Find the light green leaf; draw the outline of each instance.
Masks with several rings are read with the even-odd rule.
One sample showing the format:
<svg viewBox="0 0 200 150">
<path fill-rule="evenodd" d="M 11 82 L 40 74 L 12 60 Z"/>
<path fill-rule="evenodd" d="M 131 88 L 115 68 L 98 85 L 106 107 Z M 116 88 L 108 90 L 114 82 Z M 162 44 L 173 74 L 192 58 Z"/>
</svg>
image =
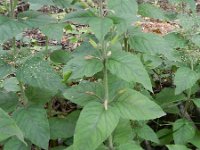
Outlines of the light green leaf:
<svg viewBox="0 0 200 150">
<path fill-rule="evenodd" d="M 141 33 L 143 32 L 136 34 L 135 35 L 130 37 L 129 40 L 130 45 L 134 50 L 142 52 L 153 55 L 160 54 L 166 57 L 171 60 L 175 59 L 174 58 L 173 53 L 173 49 L 170 45 L 165 39 L 158 35 L 151 33 Z"/>
<path fill-rule="evenodd" d="M 20 88 L 18 84 L 19 84 L 18 79 L 17 81 L 16 77 L 12 77 L 5 79 L 3 82 L 3 86 L 5 90 L 10 92 L 11 91 L 15 92 L 20 91 Z"/>
<path fill-rule="evenodd" d="M 159 140 L 156 134 L 152 128 L 145 124 L 141 124 L 141 125 L 135 127 L 134 130 L 137 136 L 145 140 L 151 141 L 158 144 L 159 142 Z"/>
<path fill-rule="evenodd" d="M 193 101 L 196 106 L 196 107 L 200 108 L 200 99 L 193 99 Z"/>
<path fill-rule="evenodd" d="M 132 141 L 134 137 L 133 135 L 133 131 L 131 125 L 130 120 L 124 119 L 120 119 L 120 120 L 116 128 L 113 133 L 113 141 L 114 145 L 119 145 L 117 146 L 124 144 L 125 144 L 129 141 Z"/>
<path fill-rule="evenodd" d="M 176 120 L 173 125 L 173 136 L 175 144 L 185 144 L 195 136 L 195 128 L 193 127 L 193 123 L 190 122 L 185 119 L 178 119 L 180 120 Z"/>
<path fill-rule="evenodd" d="M 52 52 L 50 56 L 51 61 L 52 61 L 56 63 L 66 64 L 67 62 L 68 61 L 69 61 L 70 54 L 66 51 L 62 50 L 57 50 L 53 52 Z"/>
<path fill-rule="evenodd" d="M 172 47 L 176 49 L 177 48 L 184 48 L 186 45 L 188 41 L 180 34 L 173 32 L 171 33 L 170 33 L 164 36 L 164 38 L 170 45 Z"/>
<path fill-rule="evenodd" d="M 184 67 L 180 68 L 179 68 L 175 74 L 174 82 L 176 86 L 175 93 L 176 95 L 179 94 L 185 90 L 186 90 L 192 87 L 197 81 L 200 77 L 200 74 L 199 74 L 192 70 L 188 68 Z"/>
<path fill-rule="evenodd" d="M 13 136 L 17 136 L 18 139 L 25 143 L 24 141 L 24 137 L 22 132 L 19 127 L 18 127 L 13 119 L 4 111 L 0 108 L 0 141 L 3 141 Z"/>
<path fill-rule="evenodd" d="M 136 120 L 146 120 L 158 118 L 165 115 L 165 114 L 162 110 L 156 103 L 152 101 L 148 98 L 135 90 L 128 89 L 123 93 L 113 102 L 114 108 L 115 106 L 118 110 L 122 118 Z"/>
<path fill-rule="evenodd" d="M 198 131 L 197 131 L 194 137 L 190 140 L 188 141 L 191 143 L 195 146 L 200 149 L 200 139 L 199 141 L 200 137 L 200 132 Z"/>
<path fill-rule="evenodd" d="M 13 137 L 7 141 L 4 146 L 4 150 L 31 150 L 31 146 L 30 145 L 26 145 L 17 139 L 18 138 Z"/>
<path fill-rule="evenodd" d="M 1 16 L 0 14 L 0 36 L 1 34 L 0 38 L 0 42 L 5 42 L 7 40 L 12 38 L 23 31 L 25 28 L 26 27 L 25 24 L 19 22 L 19 21 L 12 19 L 9 18 L 5 16 Z"/>
<path fill-rule="evenodd" d="M 128 142 L 119 146 L 117 149 L 118 150 L 143 150 L 142 146 L 141 148 L 140 146 L 141 145 L 139 145 L 132 141 L 133 142 Z"/>
<path fill-rule="evenodd" d="M 13 72 L 14 68 L 8 64 L 4 62 L 4 61 L 0 59 L 0 79 L 3 79 L 7 76 Z"/>
<path fill-rule="evenodd" d="M 188 148 L 184 145 L 167 145 L 167 148 L 170 150 L 192 150 Z"/>
<path fill-rule="evenodd" d="M 79 104 L 77 105 L 83 106 L 87 104 L 92 101 L 101 101 L 102 98 L 103 100 L 104 94 L 104 89 L 102 84 L 100 83 L 91 83 L 87 82 L 85 83 L 80 83 L 79 85 L 73 86 L 65 91 L 64 94 L 63 94 L 66 99 L 68 99 L 74 103 Z"/>
<path fill-rule="evenodd" d="M 38 88 L 52 92 L 52 96 L 53 96 L 57 93 L 59 89 L 62 89 L 61 79 L 59 75 L 55 72 L 47 62 L 38 57 L 34 57 L 32 58 L 27 60 L 17 71 L 17 79 L 21 82 L 25 84 L 33 87 Z"/>
<path fill-rule="evenodd" d="M 193 36 L 192 36 L 191 40 L 196 46 L 200 47 L 200 35 L 198 34 Z"/>
<path fill-rule="evenodd" d="M 124 80 L 129 82 L 132 81 L 140 83 L 147 89 L 151 91 L 152 91 L 152 87 L 150 79 L 146 70 L 138 57 L 130 53 L 125 52 L 121 51 L 112 51 L 112 55 L 111 56 L 108 60 L 107 65 L 109 71 L 113 74 Z"/>
<path fill-rule="evenodd" d="M 74 134 L 74 133 L 76 122 L 78 119 L 80 113 L 79 111 L 75 111 L 71 113 L 66 117 L 64 118 L 54 117 L 49 119 L 50 129 L 51 140 L 52 139 L 54 139 L 55 140 L 59 138 L 69 138 L 73 136 Z"/>
<path fill-rule="evenodd" d="M 77 125 L 75 130 L 74 141 L 74 146 L 73 144 L 74 149 L 79 150 L 84 150 L 82 149 L 89 150 L 93 150 L 99 147 L 111 134 L 117 125 L 119 120 L 119 116 L 115 114 L 117 113 L 116 109 L 110 106 L 109 105 L 108 110 L 105 110 L 104 105 L 97 102 L 92 102 L 88 104 L 83 108 L 83 109 L 78 120 Z"/>
<path fill-rule="evenodd" d="M 157 7 L 154 5 L 147 3 L 142 3 L 144 4 L 140 4 L 138 8 L 139 9 L 138 13 L 144 17 L 154 18 L 157 19 L 166 20 L 167 18 L 165 15 L 164 9 L 163 11 L 161 8 Z"/>
<path fill-rule="evenodd" d="M 45 109 L 35 106 L 30 106 L 26 108 L 21 108 L 15 111 L 13 115 L 13 117 L 16 121 L 17 125 L 18 125 L 24 134 L 24 137 L 28 139 L 34 144 L 44 149 L 48 149 L 48 147 L 50 136 L 50 132 L 49 125 L 46 112 Z"/>
<path fill-rule="evenodd" d="M 0 92 L 0 109 L 1 107 L 4 111 L 8 112 L 12 112 L 17 107 L 18 103 L 18 99 L 17 94 L 13 92 L 1 91 Z"/>
</svg>

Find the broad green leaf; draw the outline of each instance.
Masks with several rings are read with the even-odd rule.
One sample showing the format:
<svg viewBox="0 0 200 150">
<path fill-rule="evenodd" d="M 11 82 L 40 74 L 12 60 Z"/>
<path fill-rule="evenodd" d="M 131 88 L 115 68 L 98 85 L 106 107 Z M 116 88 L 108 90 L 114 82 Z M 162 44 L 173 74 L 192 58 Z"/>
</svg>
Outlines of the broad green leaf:
<svg viewBox="0 0 200 150">
<path fill-rule="evenodd" d="M 200 132 L 198 130 L 195 135 L 189 142 L 195 146 L 200 149 L 200 139 L 199 141 L 200 137 Z"/>
<path fill-rule="evenodd" d="M 198 34 L 193 36 L 192 36 L 191 40 L 196 46 L 200 47 L 200 35 Z"/>
<path fill-rule="evenodd" d="M 78 85 L 73 86 L 70 88 L 66 90 L 65 90 L 64 94 L 63 94 L 65 98 L 69 100 L 78 105 L 83 106 L 87 104 L 92 101 L 101 101 L 101 100 L 104 96 L 104 89 L 102 84 L 100 83 L 91 83 L 87 82 L 85 83 L 81 83 Z"/>
<path fill-rule="evenodd" d="M 62 89 L 61 79 L 59 75 L 55 72 L 47 62 L 38 57 L 34 57 L 32 58 L 27 60 L 17 71 L 17 79 L 21 82 L 32 87 L 39 88 L 47 91 L 52 92 L 52 96 L 53 96 L 57 93 L 59 89 Z"/>
<path fill-rule="evenodd" d="M 142 3 L 144 4 L 140 4 L 138 8 L 139 9 L 138 13 L 144 17 L 154 18 L 156 19 L 165 20 L 168 18 L 165 16 L 165 12 L 160 8 L 148 3 Z"/>
<path fill-rule="evenodd" d="M 171 33 L 170 33 L 164 36 L 164 39 L 169 43 L 171 47 L 176 48 L 184 48 L 186 45 L 188 41 L 180 34 L 173 32 Z"/>
<path fill-rule="evenodd" d="M 16 77 L 12 77 L 5 79 L 3 82 L 3 86 L 5 90 L 11 92 L 11 91 L 15 92 L 20 91 L 20 88 L 18 84 L 19 84 L 18 79 L 17 81 Z"/>
<path fill-rule="evenodd" d="M 107 18 L 106 18 L 95 17 L 91 19 L 88 23 L 90 25 L 91 29 L 92 30 L 99 41 L 102 41 L 107 33 L 108 33 L 113 24 L 111 19 Z"/>
<path fill-rule="evenodd" d="M 108 59 L 107 66 L 109 71 L 113 74 L 124 80 L 129 82 L 132 81 L 140 83 L 147 89 L 151 91 L 152 91 L 152 87 L 150 79 L 146 70 L 138 57 L 130 53 L 125 52 L 121 51 L 112 51 L 111 57 Z"/>
<path fill-rule="evenodd" d="M 0 36 L 1 34 L 0 38 L 0 42 L 5 42 L 7 40 L 12 38 L 23 31 L 25 29 L 25 25 L 24 24 L 19 22 L 19 21 L 12 19 L 9 18 L 5 16 L 1 16 L 0 14 Z"/>
<path fill-rule="evenodd" d="M 51 139 L 55 139 L 54 140 L 61 138 L 69 138 L 73 136 L 74 134 L 74 133 L 76 122 L 78 118 L 80 113 L 79 111 L 77 111 L 70 113 L 67 117 L 63 118 L 55 117 L 49 119 L 50 129 L 50 133 Z"/>
<path fill-rule="evenodd" d="M 131 26 L 132 23 L 137 20 L 137 16 L 138 6 L 136 0 L 109 0 L 108 3 L 108 7 L 111 11 L 114 16 L 116 16 L 124 20 L 121 24 L 124 24 L 125 30 L 130 26 Z"/>
<path fill-rule="evenodd" d="M 61 41 L 63 34 L 63 29 L 65 25 L 66 24 L 60 23 L 53 23 L 51 24 L 47 24 L 40 28 L 43 33 L 50 39 L 55 39 L 53 40 Z"/>
<path fill-rule="evenodd" d="M 53 0 L 22 0 L 30 3 L 30 9 L 32 9 L 37 10 L 41 8 L 39 7 L 42 7 L 44 5 L 53 5 L 53 3 L 54 5 Z"/>
<path fill-rule="evenodd" d="M 188 88 L 192 88 L 192 87 L 197 81 L 200 77 L 200 74 L 199 74 L 192 70 L 188 68 L 184 67 L 180 68 L 179 68 L 175 74 L 174 83 L 176 86 L 175 93 L 176 95 L 179 94 L 185 90 L 190 89 Z"/>
<path fill-rule="evenodd" d="M 135 90 L 127 89 L 113 102 L 114 108 L 115 106 L 118 110 L 122 118 L 136 120 L 146 120 L 158 118 L 165 115 L 165 114 L 162 110 L 156 103 L 152 101 L 148 98 Z"/>
<path fill-rule="evenodd" d="M 14 137 L 13 137 L 7 141 L 4 146 L 4 150 L 31 150 L 31 146 L 30 145 L 26 145 L 16 138 Z"/>
<path fill-rule="evenodd" d="M 137 51 L 143 52 L 148 54 L 157 55 L 155 54 L 160 54 L 166 57 L 171 60 L 172 59 L 173 61 L 174 57 L 173 54 L 173 50 L 169 43 L 162 37 L 158 35 L 151 33 L 141 33 L 143 32 L 136 34 L 132 36 L 129 38 L 129 42 L 131 47 L 132 48 Z"/>
<path fill-rule="evenodd" d="M 150 69 L 154 69 L 158 67 L 162 64 L 163 61 L 159 56 L 147 54 L 143 54 L 143 58 L 145 66 L 146 66 Z"/>
<path fill-rule="evenodd" d="M 2 60 L 0 58 L 0 79 L 3 79 L 4 78 L 13 72 L 14 68 L 13 70 L 13 67 L 6 63 Z"/>
<path fill-rule="evenodd" d="M 158 144 L 163 145 L 170 144 L 173 140 L 173 133 L 172 129 L 171 129 L 164 128 L 160 130 L 156 133 L 159 139 L 160 143 Z"/>
<path fill-rule="evenodd" d="M 143 150 L 142 146 L 141 148 L 140 146 L 141 145 L 139 145 L 132 141 L 133 142 L 128 142 L 119 146 L 117 149 L 118 150 Z"/>
<path fill-rule="evenodd" d="M 18 16 L 19 19 L 21 23 L 25 24 L 27 27 L 28 28 L 36 28 L 44 26 L 48 24 L 55 23 L 56 21 L 55 19 L 50 16 L 37 11 L 27 11 L 20 13 Z"/>
<path fill-rule="evenodd" d="M 175 121 L 173 125 L 173 136 L 175 144 L 185 144 L 195 136 L 195 128 L 193 127 L 193 123 L 188 121 L 185 119 L 179 119 Z"/>
<path fill-rule="evenodd" d="M 66 8 L 70 7 L 73 0 L 53 0 L 54 4 L 55 5 L 61 8 Z"/>
<path fill-rule="evenodd" d="M 13 92 L 1 91 L 0 92 L 0 109 L 1 107 L 4 111 L 8 112 L 12 112 L 17 107 L 18 103 L 18 99 L 17 94 Z"/>
<path fill-rule="evenodd" d="M 99 56 L 95 55 L 91 55 L 87 54 L 89 55 L 75 57 L 68 62 L 65 66 L 63 70 L 64 74 L 66 72 L 72 71 L 72 74 L 69 80 L 72 79 L 78 79 L 84 77 L 84 76 L 89 77 L 90 77 L 99 72 L 103 70 L 103 64 L 100 59 L 95 58 Z"/>
<path fill-rule="evenodd" d="M 22 132 L 19 127 L 18 127 L 13 119 L 4 111 L 0 108 L 0 141 L 3 141 L 13 136 L 17 136 L 17 138 L 23 142 L 24 142 L 24 137 Z"/>
<path fill-rule="evenodd" d="M 152 128 L 145 124 L 140 124 L 140 125 L 135 127 L 134 130 L 134 131 L 138 137 L 139 137 L 145 140 L 151 141 L 155 143 L 159 143 L 159 140 L 156 134 Z"/>
<path fill-rule="evenodd" d="M 50 56 L 51 61 L 55 62 L 56 63 L 66 64 L 67 62 L 68 61 L 69 61 L 70 54 L 68 52 L 61 50 L 57 50 L 53 52 L 52 52 Z"/>
<path fill-rule="evenodd" d="M 119 116 L 115 114 L 117 113 L 116 109 L 111 106 L 108 107 L 108 110 L 105 110 L 103 104 L 96 102 L 91 102 L 84 107 L 81 113 L 76 126 L 74 138 L 74 146 L 73 144 L 74 149 L 79 150 L 84 150 L 82 149 L 89 150 L 93 150 L 99 147 L 111 134 L 117 125 L 119 120 Z"/>
<path fill-rule="evenodd" d="M 193 101 L 196 106 L 196 107 L 200 108 L 200 99 L 193 99 Z"/>
<path fill-rule="evenodd" d="M 116 128 L 113 133 L 113 141 L 114 145 L 119 145 L 117 146 L 124 144 L 125 144 L 130 141 L 132 141 L 134 137 L 133 132 L 131 125 L 130 120 L 124 119 L 120 119 L 120 120 Z"/>
<path fill-rule="evenodd" d="M 20 128 L 24 134 L 24 137 L 31 141 L 34 144 L 44 149 L 48 149 L 48 145 L 50 137 L 50 130 L 46 112 L 45 109 L 35 106 L 30 106 L 28 107 L 19 109 L 14 112 L 13 117 L 16 121 L 17 124 Z"/>
<path fill-rule="evenodd" d="M 188 148 L 184 145 L 167 145 L 167 148 L 170 150 L 192 150 Z"/>
</svg>

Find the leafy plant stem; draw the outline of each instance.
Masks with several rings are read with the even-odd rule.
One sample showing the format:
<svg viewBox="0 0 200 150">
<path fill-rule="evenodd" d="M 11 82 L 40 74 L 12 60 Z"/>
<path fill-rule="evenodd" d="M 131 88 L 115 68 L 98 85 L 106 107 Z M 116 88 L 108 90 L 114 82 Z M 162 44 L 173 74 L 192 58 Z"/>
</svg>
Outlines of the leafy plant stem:
<svg viewBox="0 0 200 150">
<path fill-rule="evenodd" d="M 28 100 L 25 93 L 23 83 L 21 82 L 19 82 L 20 89 L 21 93 L 21 96 L 24 104 L 25 106 L 28 102 Z"/>
<path fill-rule="evenodd" d="M 126 34 L 125 32 L 124 39 L 124 47 L 126 52 L 129 52 L 128 39 L 127 35 Z"/>
</svg>

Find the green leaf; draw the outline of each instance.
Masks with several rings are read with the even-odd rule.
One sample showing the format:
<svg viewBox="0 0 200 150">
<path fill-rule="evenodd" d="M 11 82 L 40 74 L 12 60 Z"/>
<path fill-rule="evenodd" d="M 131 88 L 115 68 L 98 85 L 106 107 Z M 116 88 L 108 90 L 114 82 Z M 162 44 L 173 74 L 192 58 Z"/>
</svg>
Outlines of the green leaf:
<svg viewBox="0 0 200 150">
<path fill-rule="evenodd" d="M 0 36 L 1 34 L 0 38 L 0 42 L 5 42 L 7 40 L 12 38 L 23 31 L 24 30 L 26 26 L 22 23 L 20 23 L 20 22 L 13 19 L 11 19 L 5 16 L 1 16 L 0 14 Z"/>
<path fill-rule="evenodd" d="M 125 20 L 121 23 L 124 24 L 125 30 L 130 26 L 131 26 L 132 22 L 136 21 L 137 19 L 138 6 L 136 0 L 112 0 L 108 1 L 108 7 L 111 11 L 113 15 Z"/>
<path fill-rule="evenodd" d="M 179 94 L 185 90 L 186 90 L 192 87 L 197 81 L 200 77 L 200 74 L 199 74 L 192 70 L 188 68 L 184 67 L 180 68 L 179 68 L 175 74 L 174 82 L 176 86 L 175 93 L 176 95 Z"/>
<path fill-rule="evenodd" d="M 16 77 L 12 77 L 5 79 L 3 82 L 3 86 L 5 90 L 11 92 L 11 91 L 15 92 L 20 91 L 20 88 L 18 84 L 19 84 L 18 79 L 17 81 Z"/>
<path fill-rule="evenodd" d="M 3 79 L 7 76 L 13 72 L 14 68 L 8 64 L 4 62 L 4 61 L 0 59 L 0 79 Z"/>
<path fill-rule="evenodd" d="M 140 33 L 134 35 L 129 38 L 129 41 L 131 48 L 135 49 L 134 50 L 149 54 L 153 55 L 160 54 L 166 57 L 171 60 L 171 59 L 173 60 L 174 59 L 173 54 L 173 49 L 165 39 L 158 35 L 151 33 L 144 33 L 140 32 Z"/>
<path fill-rule="evenodd" d="M 193 127 L 193 123 L 188 121 L 185 119 L 179 119 L 175 121 L 173 125 L 173 136 L 175 144 L 185 144 L 195 136 L 195 128 Z"/>
<path fill-rule="evenodd" d="M 144 124 L 140 124 L 140 125 L 135 127 L 134 130 L 137 136 L 145 140 L 151 141 L 158 144 L 159 142 L 159 140 L 156 134 L 152 128 L 147 125 L 143 123 Z"/>
<path fill-rule="evenodd" d="M 170 144 L 173 140 L 173 133 L 172 129 L 162 128 L 164 129 L 159 130 L 157 133 L 158 138 L 159 138 L 160 143 L 158 144 L 163 145 Z"/>
<path fill-rule="evenodd" d="M 116 128 L 113 133 L 113 141 L 114 145 L 119 145 L 117 146 L 124 144 L 125 144 L 129 141 L 132 141 L 134 137 L 133 135 L 133 131 L 131 125 L 130 120 L 124 119 L 120 119 L 120 120 Z"/>
<path fill-rule="evenodd" d="M 48 15 L 42 13 L 38 11 L 27 11 L 20 13 L 18 16 L 19 19 L 21 23 L 25 24 L 28 28 L 36 28 L 44 26 L 48 24 L 55 23 L 56 21 L 55 19 Z"/>
<path fill-rule="evenodd" d="M 128 142 L 119 146 L 117 149 L 118 150 L 143 150 L 142 146 L 141 148 L 140 146 L 141 145 L 139 145 L 132 141 L 133 142 Z"/>
<path fill-rule="evenodd" d="M 167 145 L 167 148 L 170 150 L 192 150 L 188 148 L 184 145 Z"/>
<path fill-rule="evenodd" d="M 112 55 L 111 56 L 108 60 L 107 65 L 109 71 L 113 74 L 124 80 L 129 82 L 132 81 L 140 83 L 147 89 L 151 91 L 152 91 L 152 87 L 150 79 L 147 72 L 144 67 L 139 58 L 136 57 L 138 56 L 133 55 L 133 54 L 121 51 L 112 51 Z"/>
<path fill-rule="evenodd" d="M 200 35 L 199 34 L 195 34 L 197 35 L 192 36 L 191 40 L 196 46 L 200 47 Z"/>
<path fill-rule="evenodd" d="M 196 107 L 200 108 L 200 99 L 193 99 L 193 101 L 196 106 Z"/>
<path fill-rule="evenodd" d="M 49 119 L 50 129 L 51 140 L 52 139 L 54 139 L 55 140 L 59 138 L 69 138 L 73 136 L 74 134 L 74 133 L 76 122 L 78 119 L 80 113 L 79 111 L 75 111 L 71 113 L 65 118 L 61 118 L 55 117 Z"/>
<path fill-rule="evenodd" d="M 154 5 L 147 3 L 142 3 L 144 4 L 140 4 L 138 8 L 139 9 L 138 13 L 144 17 L 155 18 L 155 19 L 166 20 L 167 18 L 165 15 L 164 11 L 160 8 L 155 6 L 156 5 Z"/>
<path fill-rule="evenodd" d="M 18 98 L 16 94 L 17 93 L 12 92 L 2 91 L 0 91 L 0 106 L 4 111 L 8 112 L 12 112 L 17 107 L 18 103 Z"/>
<path fill-rule="evenodd" d="M 198 131 L 197 131 L 194 137 L 190 140 L 188 141 L 191 143 L 195 146 L 200 149 L 200 139 L 199 141 L 200 137 L 200 132 Z"/>
<path fill-rule="evenodd" d="M 4 111 L 0 108 L 0 123 L 1 121 L 0 126 L 0 141 L 3 141 L 13 136 L 17 136 L 18 139 L 25 143 L 24 141 L 24 137 L 22 132 L 19 127 L 18 127 L 13 119 Z"/>
<path fill-rule="evenodd" d="M 53 96 L 57 93 L 59 89 L 62 89 L 61 79 L 59 75 L 53 70 L 47 62 L 38 57 L 34 57 L 32 58 L 27 60 L 17 71 L 17 79 L 21 82 L 32 87 L 38 88 L 52 92 L 52 96 Z"/>
<path fill-rule="evenodd" d="M 16 121 L 17 124 L 20 128 L 24 134 L 24 137 L 28 139 L 34 144 L 44 149 L 48 149 L 48 147 L 50 136 L 50 130 L 46 112 L 45 109 L 41 108 L 37 106 L 30 106 L 28 107 L 19 109 L 14 112 L 13 117 Z"/>
<path fill-rule="evenodd" d="M 168 42 L 170 46 L 176 49 L 177 48 L 184 48 L 186 45 L 188 41 L 180 34 L 173 32 L 171 33 L 170 33 L 164 36 L 164 39 Z"/>
<path fill-rule="evenodd" d="M 99 57 L 95 54 L 93 55 L 89 55 L 89 54 L 85 56 L 79 56 L 72 59 L 68 62 L 65 66 L 63 70 L 64 73 L 70 71 L 72 71 L 72 75 L 70 76 L 69 80 L 83 78 L 81 77 L 87 76 L 85 77 L 90 77 L 99 72 L 103 70 L 103 63 L 98 59 L 95 57 Z"/>
<path fill-rule="evenodd" d="M 84 150 L 82 149 L 89 150 L 93 150 L 99 147 L 111 134 L 117 125 L 119 120 L 119 116 L 117 115 L 116 114 L 117 110 L 112 107 L 108 107 L 108 110 L 105 110 L 104 105 L 97 102 L 92 102 L 88 104 L 83 108 L 83 109 L 78 120 L 77 125 L 75 130 L 74 141 L 74 146 L 73 144 L 74 149 L 79 150 Z"/>
<path fill-rule="evenodd" d="M 165 114 L 162 110 L 156 103 L 152 101 L 148 98 L 135 90 L 127 89 L 113 102 L 114 108 L 115 106 L 118 110 L 122 118 L 136 120 L 146 120 L 158 118 L 165 115 Z"/>
<path fill-rule="evenodd" d="M 61 50 L 57 50 L 53 52 L 52 52 L 50 56 L 51 61 L 55 62 L 56 63 L 66 64 L 67 62 L 68 61 L 69 61 L 70 54 L 68 52 Z"/>
<path fill-rule="evenodd" d="M 17 138 L 14 137 L 10 139 L 5 143 L 4 148 L 4 150 L 31 150 L 31 146 L 30 145 L 26 145 L 17 139 Z"/>
<path fill-rule="evenodd" d="M 90 102 L 93 101 L 101 101 L 101 100 L 104 96 L 104 89 L 102 84 L 100 83 L 91 83 L 88 82 L 84 83 L 80 83 L 79 85 L 73 86 L 65 91 L 64 94 L 63 94 L 66 99 L 68 99 L 74 103 L 80 105 L 80 106 L 84 106 Z"/>
</svg>

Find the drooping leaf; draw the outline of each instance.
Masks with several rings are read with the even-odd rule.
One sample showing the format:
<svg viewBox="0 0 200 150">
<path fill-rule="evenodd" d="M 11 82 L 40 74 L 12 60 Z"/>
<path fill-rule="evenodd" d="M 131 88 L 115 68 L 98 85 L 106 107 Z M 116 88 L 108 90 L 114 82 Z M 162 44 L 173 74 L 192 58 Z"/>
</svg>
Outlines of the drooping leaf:
<svg viewBox="0 0 200 150">
<path fill-rule="evenodd" d="M 4 150 L 31 150 L 31 146 L 30 145 L 26 145 L 16 138 L 14 137 L 13 137 L 7 141 L 4 146 Z"/>
<path fill-rule="evenodd" d="M 139 11 L 137 12 L 144 17 L 154 18 L 156 19 L 165 20 L 168 18 L 165 16 L 165 12 L 160 8 L 148 3 L 142 3 L 144 4 L 140 4 L 138 8 Z"/>
<path fill-rule="evenodd" d="M 167 148 L 170 150 L 192 150 L 188 148 L 184 145 L 167 145 Z"/>
<path fill-rule="evenodd" d="M 46 112 L 45 109 L 35 106 L 30 106 L 28 107 L 19 109 L 14 112 L 13 116 L 16 121 L 17 125 L 19 126 L 23 133 L 25 138 L 29 139 L 32 143 L 44 149 L 48 149 L 48 145 L 50 137 L 50 130 Z"/>
<path fill-rule="evenodd" d="M 114 107 L 118 108 L 118 110 L 122 118 L 136 120 L 146 120 L 158 118 L 165 115 L 165 114 L 162 110 L 156 103 L 152 101 L 148 98 L 135 90 L 128 89 L 122 93 L 113 103 Z"/>
<path fill-rule="evenodd" d="M 61 79 L 57 73 L 53 71 L 53 70 L 47 62 L 38 57 L 34 57 L 32 58 L 27 60 L 17 71 L 17 79 L 21 82 L 25 84 L 33 87 L 42 89 L 47 90 L 50 92 L 52 92 L 52 96 L 53 96 L 57 93 L 59 89 L 62 89 Z"/>
<path fill-rule="evenodd" d="M 104 105 L 97 102 L 91 102 L 84 107 L 81 113 L 76 126 L 74 138 L 74 146 L 73 144 L 74 149 L 79 150 L 87 149 L 88 150 L 93 150 L 99 147 L 101 143 L 105 141 L 111 134 L 117 125 L 119 120 L 119 117 L 120 116 L 116 115 L 116 111 L 117 110 L 110 106 L 109 105 L 108 110 L 105 110 Z"/>
<path fill-rule="evenodd" d="M 50 129 L 50 133 L 51 139 L 55 139 L 55 140 L 59 138 L 69 138 L 73 136 L 74 134 L 74 133 L 76 122 L 78 118 L 80 113 L 79 111 L 77 111 L 70 113 L 66 118 L 62 118 L 54 117 L 49 119 Z"/>
<path fill-rule="evenodd" d="M 129 82 L 132 81 L 140 83 L 147 89 L 151 91 L 152 91 L 152 87 L 150 79 L 147 72 L 144 67 L 139 58 L 138 58 L 134 55 L 133 54 L 121 51 L 112 51 L 111 57 L 108 59 L 107 66 L 109 71 L 113 74 L 124 80 Z"/>
<path fill-rule="evenodd" d="M 179 94 L 185 90 L 186 90 L 192 87 L 200 77 L 200 74 L 197 73 L 189 68 L 184 67 L 180 67 L 182 68 L 179 68 L 175 74 L 174 82 L 176 86 L 175 93 L 176 95 Z"/>
<path fill-rule="evenodd" d="M 0 91 L 0 109 L 1 107 L 4 111 L 8 112 L 12 112 L 17 106 L 18 102 L 18 98 L 16 94 L 17 93 L 12 92 L 2 91 Z"/>
<path fill-rule="evenodd" d="M 103 99 L 104 92 L 103 85 L 100 83 L 91 83 L 87 82 L 85 83 L 80 83 L 80 84 L 76 86 L 72 86 L 72 87 L 66 90 L 65 90 L 64 94 L 63 94 L 66 99 L 68 99 L 74 103 L 79 104 L 77 105 L 83 106 L 87 104 L 92 101 L 101 101 L 102 97 Z"/>
<path fill-rule="evenodd" d="M 18 139 L 25 143 L 24 141 L 24 137 L 22 132 L 18 126 L 17 126 L 15 122 L 5 111 L 0 108 L 0 141 L 3 141 L 13 136 L 17 136 Z"/>
<path fill-rule="evenodd" d="M 185 119 L 179 119 L 175 121 L 173 125 L 173 136 L 175 144 L 185 144 L 195 136 L 195 128 L 193 127 L 193 123 L 190 122 Z"/>
</svg>

